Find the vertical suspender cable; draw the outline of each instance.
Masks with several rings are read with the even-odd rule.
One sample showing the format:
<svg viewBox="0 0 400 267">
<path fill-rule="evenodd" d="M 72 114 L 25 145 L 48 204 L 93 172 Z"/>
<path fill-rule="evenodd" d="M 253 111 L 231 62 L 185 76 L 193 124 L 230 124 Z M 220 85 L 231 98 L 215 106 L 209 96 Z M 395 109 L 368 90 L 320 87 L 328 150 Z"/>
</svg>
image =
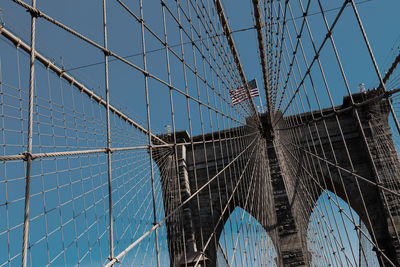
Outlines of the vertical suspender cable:
<svg viewBox="0 0 400 267">
<path fill-rule="evenodd" d="M 143 14 L 143 4 L 142 0 L 140 0 L 140 21 L 141 25 L 142 45 L 143 60 L 143 64 L 145 83 L 146 103 L 148 131 L 149 132 L 148 139 L 149 148 L 150 162 L 151 181 L 152 187 L 152 192 L 153 214 L 153 225 L 157 225 L 157 219 L 155 199 L 154 173 L 153 166 L 153 154 L 151 134 L 150 111 L 149 101 L 148 82 L 148 77 L 146 59 L 145 36 Z M 155 229 L 155 247 L 156 251 L 157 267 L 161 266 L 160 265 L 159 259 L 158 236 L 157 229 Z"/>
<path fill-rule="evenodd" d="M 24 214 L 23 239 L 22 250 L 22 267 L 25 267 L 27 263 L 27 247 L 28 243 L 29 223 L 29 211 L 30 189 L 30 182 L 31 164 L 32 160 L 31 156 L 32 148 L 32 141 L 33 119 L 33 108 L 34 86 L 34 78 L 35 44 L 35 32 L 36 14 L 31 11 L 31 42 L 30 65 L 29 95 L 28 126 L 28 143 L 26 155 L 26 159 L 27 163 L 26 168 L 25 201 Z M 36 4 L 36 0 L 32 0 L 32 7 L 35 8 Z"/>
<path fill-rule="evenodd" d="M 106 151 L 107 155 L 107 163 L 108 185 L 108 190 L 109 212 L 109 258 L 111 261 L 114 257 L 113 248 L 113 214 L 112 209 L 113 205 L 112 196 L 112 191 L 111 158 L 111 151 L 110 147 L 111 143 L 110 115 L 110 102 L 109 97 L 108 62 L 108 53 L 104 51 L 105 67 L 105 82 L 106 104 L 106 117 L 107 139 L 107 147 Z M 106 0 L 103 0 L 103 24 L 104 42 L 104 46 L 107 52 L 107 27 Z"/>
</svg>

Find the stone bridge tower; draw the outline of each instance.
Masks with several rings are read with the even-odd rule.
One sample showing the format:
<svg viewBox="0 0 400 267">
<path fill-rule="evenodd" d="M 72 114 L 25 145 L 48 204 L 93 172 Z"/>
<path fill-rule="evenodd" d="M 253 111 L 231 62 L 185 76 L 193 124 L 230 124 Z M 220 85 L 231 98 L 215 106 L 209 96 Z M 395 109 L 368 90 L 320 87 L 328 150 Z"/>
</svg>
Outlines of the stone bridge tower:
<svg viewBox="0 0 400 267">
<path fill-rule="evenodd" d="M 168 156 L 156 157 L 156 162 L 162 171 L 162 180 L 165 214 L 174 213 L 166 222 L 169 251 L 172 266 L 184 266 L 200 260 L 205 266 L 216 266 L 218 241 L 226 220 L 237 206 L 244 209 L 257 220 L 269 234 L 276 249 L 278 266 L 310 266 L 312 257 L 307 248 L 307 230 L 312 208 L 324 190 L 329 190 L 348 202 L 349 206 L 355 210 L 366 225 L 372 237 L 379 246 L 375 249 L 381 266 L 386 266 L 382 251 L 396 266 L 400 265 L 400 247 L 398 241 L 400 225 L 399 205 L 392 194 L 378 188 L 382 186 L 388 188 L 400 189 L 399 171 L 400 165 L 397 153 L 392 140 L 388 120 L 388 100 L 374 100 L 378 92 L 371 91 L 353 95 L 354 100 L 359 103 L 369 99 L 368 103 L 356 107 L 361 119 L 362 130 L 357 121 L 354 108 L 350 103 L 349 98 L 345 97 L 342 105 L 335 108 L 336 112 L 331 109 L 283 118 L 274 129 L 274 135 L 269 134 L 266 114 L 261 116 L 266 132 L 256 132 L 250 124 L 222 132 L 211 133 L 204 136 L 195 136 L 191 139 L 185 131 L 176 133 L 176 141 L 171 134 L 161 136 L 166 142 L 178 144 L 171 148 L 158 148 L 156 152 Z M 258 166 L 254 166 L 255 159 L 249 161 L 241 160 L 258 156 L 250 153 L 256 144 L 250 142 L 258 135 L 258 152 L 264 155 Z M 264 168 L 265 177 L 256 177 L 251 181 L 245 180 L 252 175 L 243 175 L 256 168 Z M 253 205 L 249 209 L 242 196 L 248 193 L 250 187 L 254 198 Z M 239 132 L 240 136 L 249 135 L 240 142 L 228 142 L 237 137 Z M 307 160 L 311 156 L 319 166 L 313 168 Z M 229 164 L 236 157 L 239 163 L 232 169 Z M 207 249 L 202 254 L 199 248 L 206 245 Z M 370 160 L 369 153 L 373 156 L 373 161 Z M 305 205 L 306 201 L 315 203 Z M 298 135 L 293 135 L 293 131 L 297 131 Z M 250 147 L 245 153 L 244 147 Z M 212 142 L 220 139 L 225 141 Z"/>
</svg>

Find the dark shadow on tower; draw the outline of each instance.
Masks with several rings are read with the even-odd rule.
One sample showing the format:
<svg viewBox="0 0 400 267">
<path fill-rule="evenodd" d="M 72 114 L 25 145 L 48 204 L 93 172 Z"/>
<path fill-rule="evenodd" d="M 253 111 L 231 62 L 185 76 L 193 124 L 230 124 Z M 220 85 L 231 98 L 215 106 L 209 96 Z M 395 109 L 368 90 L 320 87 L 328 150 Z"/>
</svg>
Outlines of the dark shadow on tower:
<svg viewBox="0 0 400 267">
<path fill-rule="evenodd" d="M 312 259 L 307 249 L 307 226 L 313 208 L 305 207 L 305 198 L 316 202 L 324 189 L 334 192 L 351 206 L 366 224 L 371 235 L 375 238 L 377 244 L 376 251 L 382 267 L 386 264 L 384 257 L 380 257 L 381 251 L 397 266 L 400 261 L 400 248 L 397 236 L 400 228 L 399 205 L 394 195 L 378 188 L 383 187 L 399 189 L 399 160 L 391 136 L 388 120 L 388 100 L 376 100 L 357 108 L 366 137 L 366 143 L 348 98 L 344 97 L 343 105 L 334 108 L 345 112 L 335 112 L 331 109 L 284 118 L 276 127 L 273 137 L 267 132 L 257 132 L 251 124 L 241 127 L 190 138 L 186 131 L 176 133 L 176 146 L 154 148 L 161 175 L 165 215 L 172 213 L 166 221 L 169 251 L 172 267 L 189 265 L 197 261 L 207 266 L 216 266 L 218 241 L 222 230 L 232 211 L 237 207 L 241 207 L 258 221 L 269 234 L 276 248 L 278 257 L 278 266 L 310 266 Z M 356 102 L 361 102 L 374 97 L 377 91 L 352 95 Z M 175 142 L 171 133 L 159 136 L 171 145 Z M 309 168 L 309 158 L 313 158 L 319 168 Z M 248 205 L 246 196 L 251 189 L 253 205 Z M 295 129 L 287 127 L 289 121 L 298 123 Z M 268 129 L 265 114 L 260 117 L 265 124 L 263 129 Z M 350 155 L 344 154 L 345 148 L 343 136 Z M 356 180 L 355 175 L 367 179 L 371 184 L 361 179 Z M 373 163 L 369 158 L 368 150 L 373 154 Z M 349 155 L 353 164 L 349 164 Z M 236 157 L 235 164 L 231 163 Z"/>
</svg>

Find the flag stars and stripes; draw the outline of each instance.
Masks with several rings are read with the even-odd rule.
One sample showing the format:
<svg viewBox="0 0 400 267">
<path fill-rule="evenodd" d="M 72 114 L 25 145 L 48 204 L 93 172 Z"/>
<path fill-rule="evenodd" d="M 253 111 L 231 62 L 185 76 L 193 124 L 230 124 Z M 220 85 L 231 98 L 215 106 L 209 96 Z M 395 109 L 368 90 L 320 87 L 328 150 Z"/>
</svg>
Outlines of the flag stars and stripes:
<svg viewBox="0 0 400 267">
<path fill-rule="evenodd" d="M 248 99 L 248 96 L 246 90 L 243 86 L 242 86 L 235 89 L 229 90 L 229 92 L 232 102 L 233 105 L 236 105 Z M 250 90 L 250 95 L 251 97 L 255 97 L 259 96 L 259 91 L 257 87 L 257 83 L 255 79 L 251 80 L 253 81 L 248 82 L 248 84 L 247 84 Z"/>
</svg>

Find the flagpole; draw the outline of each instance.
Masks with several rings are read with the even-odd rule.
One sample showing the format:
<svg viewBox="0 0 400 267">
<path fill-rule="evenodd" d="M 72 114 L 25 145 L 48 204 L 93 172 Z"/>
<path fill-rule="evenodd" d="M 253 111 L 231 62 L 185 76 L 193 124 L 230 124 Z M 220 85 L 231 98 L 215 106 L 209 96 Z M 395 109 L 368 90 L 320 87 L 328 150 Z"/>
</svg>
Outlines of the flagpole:
<svg viewBox="0 0 400 267">
<path fill-rule="evenodd" d="M 264 113 L 264 109 L 262 105 L 261 96 L 262 95 L 258 95 L 258 99 L 260 100 L 261 112 Z"/>
<path fill-rule="evenodd" d="M 261 108 L 261 112 L 264 113 L 262 99 L 261 101 L 261 96 L 259 91 L 260 91 L 257 84 L 256 78 L 254 79 L 256 82 L 256 87 L 258 91 L 258 96 Z"/>
</svg>

